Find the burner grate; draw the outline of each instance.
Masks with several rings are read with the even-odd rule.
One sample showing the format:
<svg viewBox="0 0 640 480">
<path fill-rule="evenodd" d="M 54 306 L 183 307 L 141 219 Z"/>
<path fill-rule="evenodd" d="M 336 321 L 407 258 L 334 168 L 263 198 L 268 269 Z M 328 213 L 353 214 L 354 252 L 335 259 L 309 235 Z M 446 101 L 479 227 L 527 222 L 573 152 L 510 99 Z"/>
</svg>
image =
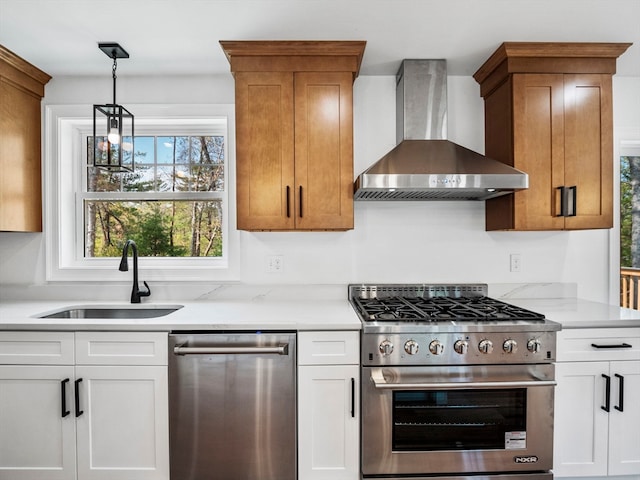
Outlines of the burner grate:
<svg viewBox="0 0 640 480">
<path fill-rule="evenodd" d="M 513 320 L 540 321 L 545 319 L 544 315 L 537 313 L 484 296 L 456 296 L 452 297 L 436 296 L 432 297 L 410 296 L 387 296 L 380 297 L 376 295 L 372 297 L 352 297 L 352 302 L 364 321 L 391 322 L 404 322 L 473 321 L 506 321 Z M 399 289 L 391 290 L 397 293 Z"/>
</svg>

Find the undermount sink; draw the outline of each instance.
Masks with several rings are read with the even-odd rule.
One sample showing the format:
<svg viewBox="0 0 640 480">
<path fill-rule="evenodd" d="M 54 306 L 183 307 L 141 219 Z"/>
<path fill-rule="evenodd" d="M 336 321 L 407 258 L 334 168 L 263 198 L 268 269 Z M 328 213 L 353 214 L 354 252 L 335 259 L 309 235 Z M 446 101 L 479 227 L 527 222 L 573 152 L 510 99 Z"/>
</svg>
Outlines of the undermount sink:
<svg viewBox="0 0 640 480">
<path fill-rule="evenodd" d="M 162 317 L 174 312 L 183 307 L 182 305 L 148 305 L 144 306 L 122 305 L 95 305 L 91 306 L 77 306 L 67 307 L 53 312 L 38 315 L 38 318 L 94 319 L 130 319 L 153 318 Z"/>
</svg>

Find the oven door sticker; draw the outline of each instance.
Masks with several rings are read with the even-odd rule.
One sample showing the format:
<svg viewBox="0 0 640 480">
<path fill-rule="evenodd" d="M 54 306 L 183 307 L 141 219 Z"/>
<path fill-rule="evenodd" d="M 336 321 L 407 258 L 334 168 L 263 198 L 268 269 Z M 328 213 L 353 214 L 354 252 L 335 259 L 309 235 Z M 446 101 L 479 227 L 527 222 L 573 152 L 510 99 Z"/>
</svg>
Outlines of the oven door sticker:
<svg viewBox="0 0 640 480">
<path fill-rule="evenodd" d="M 526 449 L 526 431 L 517 431 L 515 432 L 505 432 L 505 450 L 520 449 Z"/>
</svg>

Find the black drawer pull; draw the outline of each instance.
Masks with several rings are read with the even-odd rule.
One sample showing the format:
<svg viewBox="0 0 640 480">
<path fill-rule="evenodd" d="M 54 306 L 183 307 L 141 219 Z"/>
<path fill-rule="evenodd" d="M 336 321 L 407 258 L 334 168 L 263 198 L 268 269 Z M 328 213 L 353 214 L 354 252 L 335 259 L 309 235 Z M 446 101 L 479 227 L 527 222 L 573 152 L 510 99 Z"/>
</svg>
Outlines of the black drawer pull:
<svg viewBox="0 0 640 480">
<path fill-rule="evenodd" d="M 577 186 L 573 186 L 568 188 L 569 194 L 570 194 L 571 202 L 567 201 L 567 212 L 565 216 L 577 216 Z M 569 203 L 570 205 L 571 208 L 569 208 Z M 571 213 L 568 212 L 570 211 Z"/>
<path fill-rule="evenodd" d="M 560 191 L 560 213 L 555 216 L 560 217 L 566 216 L 566 189 L 564 186 L 560 186 L 555 188 Z"/>
<path fill-rule="evenodd" d="M 615 377 L 617 377 L 619 381 L 618 401 L 618 405 L 613 407 L 618 411 L 623 412 L 624 392 L 624 378 L 622 375 L 616 374 L 615 373 Z"/>
<path fill-rule="evenodd" d="M 610 412 L 610 392 L 611 380 L 610 376 L 603 374 L 602 373 L 602 377 L 605 378 L 605 405 L 600 407 L 606 412 Z"/>
<path fill-rule="evenodd" d="M 288 219 L 290 216 L 290 188 L 288 185 L 286 188 L 286 215 Z"/>
<path fill-rule="evenodd" d="M 84 413 L 83 410 L 80 410 L 79 386 L 79 383 L 82 382 L 82 378 L 78 378 L 80 379 L 75 380 L 75 416 L 78 417 L 82 415 Z"/>
<path fill-rule="evenodd" d="M 299 186 L 299 215 L 301 219 L 303 216 L 303 187 L 301 186 Z"/>
<path fill-rule="evenodd" d="M 351 380 L 351 417 L 355 419 L 355 378 L 352 377 Z"/>
<path fill-rule="evenodd" d="M 632 348 L 632 345 L 626 343 L 618 344 L 609 344 L 605 345 L 592 343 L 591 345 L 593 348 L 602 349 L 606 349 L 627 348 Z"/>
<path fill-rule="evenodd" d="M 66 401 L 66 385 L 70 380 L 71 379 L 67 378 L 61 381 L 61 417 L 63 418 L 69 415 L 71 411 L 67 410 Z"/>
<path fill-rule="evenodd" d="M 575 186 L 569 187 L 561 186 L 556 188 L 560 193 L 560 214 L 555 216 L 563 217 L 576 216 L 577 214 L 577 187 Z"/>
</svg>

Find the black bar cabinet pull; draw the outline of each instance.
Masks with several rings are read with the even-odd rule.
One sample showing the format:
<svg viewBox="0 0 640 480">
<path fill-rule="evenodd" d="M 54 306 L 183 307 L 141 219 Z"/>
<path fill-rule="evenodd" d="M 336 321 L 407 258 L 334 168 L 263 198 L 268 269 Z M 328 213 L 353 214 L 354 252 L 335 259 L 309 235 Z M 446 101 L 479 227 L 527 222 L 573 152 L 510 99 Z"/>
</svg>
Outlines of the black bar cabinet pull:
<svg viewBox="0 0 640 480">
<path fill-rule="evenodd" d="M 632 345 L 626 343 L 616 344 L 604 344 L 606 345 L 592 343 L 591 346 L 594 348 L 601 349 L 605 349 L 626 348 L 632 348 Z"/>
<path fill-rule="evenodd" d="M 71 379 L 67 378 L 61 381 L 61 413 L 62 419 L 70 414 L 70 410 L 67 410 L 66 401 L 66 385 L 70 380 Z"/>
<path fill-rule="evenodd" d="M 602 377 L 605 378 L 606 383 L 605 384 L 605 405 L 600 407 L 605 411 L 610 413 L 610 384 L 611 380 L 610 376 L 606 375 L 607 374 L 602 374 Z"/>
<path fill-rule="evenodd" d="M 560 191 L 560 210 L 559 217 L 566 216 L 566 190 L 564 186 L 561 186 L 556 189 Z"/>
<path fill-rule="evenodd" d="M 299 186 L 299 215 L 301 219 L 303 216 L 303 187 L 301 186 Z"/>
<path fill-rule="evenodd" d="M 286 215 L 288 219 L 290 216 L 290 188 L 288 185 L 286 188 Z"/>
<path fill-rule="evenodd" d="M 556 216 L 566 217 L 571 216 L 577 216 L 577 186 L 566 187 L 564 186 L 556 187 L 556 189 L 560 191 L 560 214 Z"/>
<path fill-rule="evenodd" d="M 618 405 L 613 407 L 618 411 L 623 412 L 624 392 L 624 378 L 622 375 L 616 374 L 615 373 L 615 377 L 617 377 L 619 381 L 618 401 Z"/>
<path fill-rule="evenodd" d="M 577 186 L 571 186 L 573 187 L 569 187 L 568 191 L 570 192 L 571 196 L 571 213 L 567 212 L 566 216 L 576 216 L 577 214 Z M 569 210 L 568 208 L 567 206 L 567 210 Z"/>
<path fill-rule="evenodd" d="M 351 417 L 355 419 L 355 378 L 352 377 L 351 380 Z"/>
<path fill-rule="evenodd" d="M 75 416 L 78 417 L 82 415 L 84 413 L 83 410 L 80 410 L 79 386 L 79 383 L 82 382 L 82 378 L 78 378 L 80 379 L 75 380 Z"/>
</svg>

